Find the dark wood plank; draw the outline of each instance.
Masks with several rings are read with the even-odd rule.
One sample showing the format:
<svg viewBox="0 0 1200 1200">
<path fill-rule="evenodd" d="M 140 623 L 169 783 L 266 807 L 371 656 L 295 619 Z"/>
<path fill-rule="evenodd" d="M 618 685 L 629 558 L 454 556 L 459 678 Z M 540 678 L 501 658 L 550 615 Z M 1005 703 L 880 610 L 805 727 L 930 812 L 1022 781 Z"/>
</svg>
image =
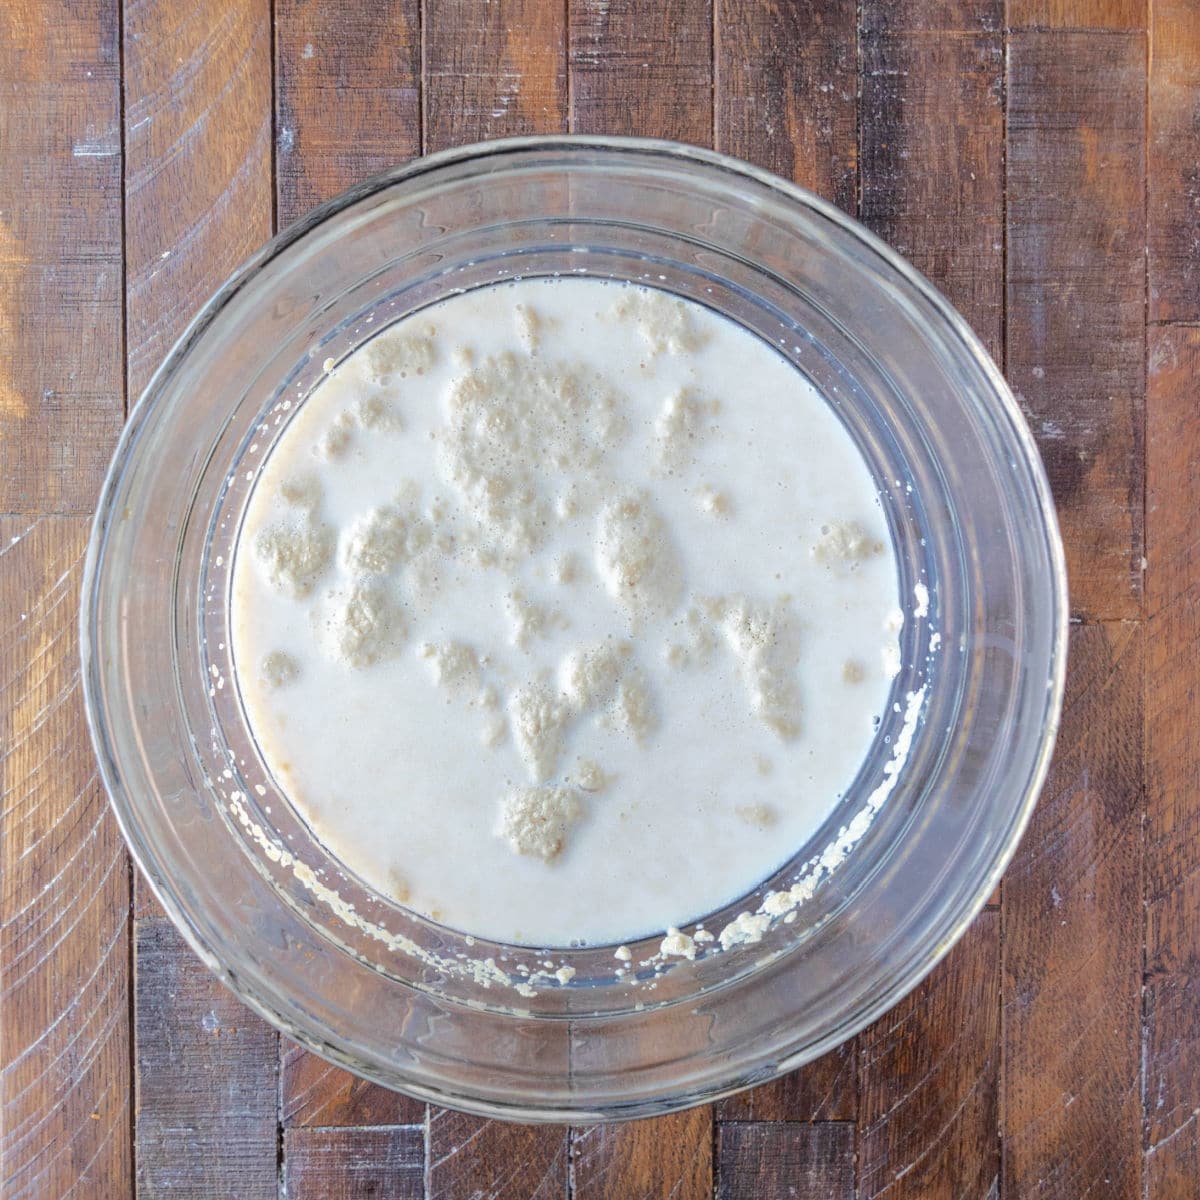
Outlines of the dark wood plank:
<svg viewBox="0 0 1200 1200">
<path fill-rule="evenodd" d="M 858 113 L 857 4 L 843 0 L 805 0 L 799 3 L 759 3 L 748 0 L 716 0 L 714 30 L 715 145 L 721 149 L 805 185 L 851 213 L 857 212 L 857 117 Z M 727 1099 L 715 1107 L 717 1121 L 810 1121 L 854 1118 L 857 1107 L 854 1047 L 851 1043 L 774 1082 Z"/>
<path fill-rule="evenodd" d="M 425 1120 L 425 1106 L 422 1102 L 372 1083 L 328 1062 L 288 1040 L 281 1039 L 281 1122 L 286 1127 L 332 1127 L 418 1124 Z"/>
<path fill-rule="evenodd" d="M 485 138 L 561 131 L 568 128 L 565 6 L 540 4 L 533 0 L 510 0 L 485 7 L 466 0 L 428 0 L 425 11 L 425 147 L 428 152 Z M 484 1196 L 520 1196 L 533 1187 L 539 1195 L 559 1195 L 566 1183 L 565 1135 L 540 1133 L 499 1122 L 484 1122 L 434 1110 L 431 1117 L 430 1194 L 452 1196 L 474 1184 Z M 462 1138 L 465 1152 L 454 1148 Z"/>
<path fill-rule="evenodd" d="M 217 1195 L 242 1200 L 274 1200 L 277 1192 L 277 1033 L 250 1012 L 206 969 L 167 920 L 151 918 L 136 922 L 136 991 L 135 1024 L 137 1079 L 137 1193 L 139 1198 L 170 1197 L 174 1200 L 206 1200 Z"/>
<path fill-rule="evenodd" d="M 424 1128 L 416 1125 L 394 1128 L 296 1129 L 284 1133 L 283 1194 L 290 1200 L 424 1200 Z"/>
<path fill-rule="evenodd" d="M 281 225 L 289 224 L 314 206 L 367 177 L 414 157 L 421 150 L 421 25 L 419 0 L 387 0 L 383 3 L 335 3 L 331 0 L 277 0 L 275 58 L 277 86 L 276 142 L 278 218 Z M 287 1042 L 281 1044 L 281 1118 L 285 1127 L 389 1125 L 424 1121 L 425 1105 L 369 1083 Z M 325 1148 L 314 1142 L 322 1166 L 306 1177 L 323 1186 L 337 1168 L 340 1153 L 356 1153 L 343 1138 Z"/>
<path fill-rule="evenodd" d="M 1156 0 L 1152 10 L 1148 120 L 1149 130 L 1147 183 L 1149 314 L 1151 320 L 1200 320 L 1200 8 L 1191 0 Z"/>
<path fill-rule="evenodd" d="M 716 94 L 715 147 L 800 183 L 852 214 L 857 211 L 857 45 L 855 0 L 716 0 L 714 85 Z"/>
<path fill-rule="evenodd" d="M 533 0 L 504 0 L 482 5 L 473 0 L 426 0 L 424 15 L 424 83 L 425 147 L 427 152 L 481 140 L 526 134 L 564 132 L 567 128 L 566 5 Z"/>
<path fill-rule="evenodd" d="M 119 53 L 116 0 L 82 6 L 62 0 L 12 0 L 0 7 L 0 229 L 0 513 L 89 513 L 123 417 L 121 346 L 121 261 Z"/>
<path fill-rule="evenodd" d="M 1200 1175 L 1200 842 L 1200 812 L 1196 784 L 1200 763 L 1196 732 L 1200 725 L 1200 701 L 1195 683 L 1200 675 L 1200 562 L 1195 543 L 1195 515 L 1200 499 L 1200 415 L 1196 403 L 1196 380 L 1200 367 L 1200 328 L 1152 329 L 1149 344 L 1147 551 L 1148 560 L 1145 701 L 1147 780 L 1145 836 L 1145 894 L 1146 928 L 1143 1036 L 1146 1200 L 1181 1200 L 1194 1194 Z"/>
<path fill-rule="evenodd" d="M 811 1063 L 772 1082 L 743 1092 L 719 1102 L 716 1108 L 716 1119 L 722 1122 L 737 1121 L 837 1121 L 854 1120 L 857 1113 L 856 1058 L 853 1042 L 848 1042 Z"/>
<path fill-rule="evenodd" d="M 1147 22 L 1147 10 L 1150 0 L 1009 0 L 1009 20 L 1011 28 L 1106 29 L 1144 29 Z"/>
<path fill-rule="evenodd" d="M 713 1189 L 711 1145 L 713 1133 L 712 1106 L 705 1106 L 669 1116 L 611 1126 L 574 1129 L 571 1133 L 571 1175 L 573 1200 L 612 1200 L 625 1197 L 649 1200 L 711 1200 Z"/>
<path fill-rule="evenodd" d="M 389 4 L 382 16 L 375 5 L 358 4 L 347 13 L 341 4 L 299 1 L 281 3 L 278 14 L 280 214 L 284 222 L 362 178 L 421 151 L 417 86 L 420 73 L 420 18 L 415 0 Z M 431 2 L 426 13 L 425 42 L 429 89 L 425 99 L 429 150 L 487 136 L 563 127 L 565 114 L 564 33 L 561 18 L 543 6 L 515 5 L 500 12 Z M 284 1067 L 284 1108 L 286 1120 L 355 1122 L 397 1105 L 403 1120 L 415 1115 L 416 1103 L 362 1083 L 302 1052 Z M 484 1140 L 503 1161 L 526 1146 L 505 1124 L 490 1125 Z M 439 1177 L 454 1187 L 463 1179 L 451 1155 Z M 391 39 L 379 39 L 377 25 L 392 31 Z M 547 105 L 558 112 L 541 116 Z"/>
<path fill-rule="evenodd" d="M 717 1200 L 852 1200 L 855 1193 L 855 1129 L 851 1123 L 740 1123 L 720 1126 L 717 1135 Z"/>
<path fill-rule="evenodd" d="M 997 358 L 1002 354 L 1004 223 L 1003 190 L 1003 0 L 974 0 L 963 4 L 929 5 L 919 0 L 863 0 L 860 174 L 861 178 L 861 220 L 903 254 L 947 294 Z"/>
<path fill-rule="evenodd" d="M 1073 630 L 1064 717 L 1052 772 L 1014 862 L 1006 875 L 1003 902 L 1003 1031 L 1005 1063 L 1002 1096 L 1003 1195 L 1026 1198 L 1093 1195 L 1115 1198 L 1140 1196 L 1142 1139 L 1139 1071 L 1143 925 L 1141 908 L 1142 730 L 1143 636 L 1139 623 L 1080 625 Z"/>
<path fill-rule="evenodd" d="M 128 1179 L 130 1168 L 129 1044 L 128 1037 L 129 886 L 126 854 L 98 778 L 80 701 L 76 619 L 87 523 L 80 517 L 0 518 L 0 1195 L 10 1198 L 108 1194 L 108 1183 Z"/>
<path fill-rule="evenodd" d="M 856 4 L 825 0 L 794 4 L 718 0 L 715 29 L 716 147 L 745 158 L 812 188 L 852 213 L 857 211 L 858 36 Z M 719 1121 L 852 1119 L 857 1113 L 855 1054 L 852 1044 L 774 1083 L 734 1096 L 716 1106 Z M 900 122 L 893 122 L 892 133 L 900 133 Z M 881 142 L 877 137 L 872 144 L 878 154 Z"/>
<path fill-rule="evenodd" d="M 420 0 L 276 0 L 277 133 L 276 152 L 279 221 L 282 227 L 356 182 L 420 154 Z"/>
<path fill-rule="evenodd" d="M 990 911 L 981 913 L 949 955 L 918 988 L 859 1037 L 859 1197 L 967 1200 L 997 1196 L 999 1187 L 999 1148 L 997 1139 L 1000 1021 L 998 962 L 1000 943 L 1000 914 Z"/>
<path fill-rule="evenodd" d="M 704 146 L 713 144 L 712 0 L 573 0 L 569 12 L 569 60 L 571 95 L 571 129 L 576 132 L 668 138 Z"/>
<path fill-rule="evenodd" d="M 1137 33 L 1018 33 L 1010 38 L 1008 104 L 1008 271 L 1007 374 L 1027 411 L 1050 475 L 1065 539 L 1073 610 L 1090 618 L 1136 617 L 1140 611 L 1143 489 L 1142 427 L 1144 408 L 1144 258 L 1145 38 Z"/>
<path fill-rule="evenodd" d="M 540 4 L 534 0 L 505 0 L 496 5 L 480 6 L 465 0 L 428 0 L 425 10 L 425 148 L 428 152 L 487 138 L 558 132 L 568 127 L 565 6 Z M 430 1120 L 430 1196 L 559 1196 L 565 1194 L 569 1136 L 561 1129 L 535 1129 L 433 1109 Z"/>
<path fill-rule="evenodd" d="M 861 10 L 860 218 L 903 253 L 950 297 L 994 355 L 1002 356 L 1004 291 L 1003 0 L 935 4 L 865 0 Z M 858 1038 L 859 1186 L 861 1196 L 966 1198 L 986 1196 L 999 1180 L 995 1127 L 999 1084 L 999 918 L 986 912 L 921 987 Z"/>
<path fill-rule="evenodd" d="M 566 1194 L 568 1171 L 568 1132 L 564 1127 L 507 1124 L 431 1107 L 429 1125 L 427 1183 L 428 1200 L 458 1200 L 466 1195 L 479 1200 L 559 1200 Z"/>
<path fill-rule="evenodd" d="M 139 395 L 178 336 L 210 295 L 271 234 L 271 81 L 269 0 L 205 0 L 128 0 L 124 28 L 126 170 L 125 174 L 128 370 L 130 396 Z M 135 886 L 135 916 L 165 915 L 139 874 Z"/>
</svg>

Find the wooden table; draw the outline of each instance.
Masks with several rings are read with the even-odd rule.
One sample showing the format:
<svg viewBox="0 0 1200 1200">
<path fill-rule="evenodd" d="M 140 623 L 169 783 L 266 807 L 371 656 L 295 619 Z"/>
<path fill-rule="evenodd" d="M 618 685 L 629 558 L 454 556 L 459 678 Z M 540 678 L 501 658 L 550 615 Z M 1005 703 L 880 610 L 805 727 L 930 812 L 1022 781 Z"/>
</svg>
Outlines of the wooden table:
<svg viewBox="0 0 1200 1200">
<path fill-rule="evenodd" d="M 0 823 L 0 1193 L 7 1197 L 396 1197 L 756 1198 L 1194 1197 L 1200 1194 L 1200 627 L 1200 415 L 1192 382 L 1200 361 L 1200 5 L 1190 0 L 983 0 L 124 0 L 6 0 L 0 8 Z M 75 621 L 83 549 L 98 483 L 127 409 L 184 324 L 220 280 L 275 230 L 360 178 L 415 155 L 479 138 L 564 130 L 664 136 L 716 147 L 797 179 L 863 219 L 946 290 L 1002 364 L 1029 417 L 1052 476 L 1068 550 L 1074 620 L 1065 720 L 1051 779 L 1002 889 L 929 981 L 841 1050 L 773 1086 L 669 1119 L 614 1128 L 519 1128 L 439 1111 L 358 1081 L 291 1045 L 238 1005 L 190 955 L 132 870 L 101 790 L 81 714 Z"/>
</svg>

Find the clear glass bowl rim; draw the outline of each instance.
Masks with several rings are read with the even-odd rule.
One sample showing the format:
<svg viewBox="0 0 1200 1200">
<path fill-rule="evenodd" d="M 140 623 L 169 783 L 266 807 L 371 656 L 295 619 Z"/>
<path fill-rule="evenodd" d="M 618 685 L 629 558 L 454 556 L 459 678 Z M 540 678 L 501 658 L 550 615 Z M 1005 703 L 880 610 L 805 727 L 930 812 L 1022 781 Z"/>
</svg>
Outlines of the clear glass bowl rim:
<svg viewBox="0 0 1200 1200">
<path fill-rule="evenodd" d="M 277 1010 L 251 980 L 226 968 L 218 950 L 208 944 L 155 872 L 130 799 L 116 774 L 95 661 L 97 585 L 106 526 L 112 517 L 115 496 L 138 441 L 139 430 L 190 349 L 247 282 L 308 233 L 364 199 L 447 166 L 474 163 L 484 169 L 488 158 L 520 151 L 627 151 L 744 177 L 831 222 L 881 260 L 938 315 L 991 386 L 1032 482 L 1051 564 L 1052 648 L 1041 746 L 1002 847 L 949 932 L 922 957 L 914 957 L 886 990 L 799 1053 L 779 1059 L 774 1072 L 679 1096 L 658 1111 L 670 1111 L 712 1101 L 783 1074 L 837 1046 L 870 1024 L 920 984 L 955 944 L 985 904 L 1017 849 L 1049 770 L 1064 696 L 1069 622 L 1065 557 L 1050 487 L 1031 431 L 998 367 L 954 306 L 910 263 L 854 219 L 810 191 L 756 166 L 715 151 L 665 140 L 593 135 L 547 135 L 480 142 L 428 155 L 365 180 L 315 208 L 262 246 L 220 286 L 187 325 L 130 411 L 99 494 L 84 566 L 79 623 L 85 712 L 102 779 L 122 835 L 157 900 L 196 955 L 254 1012 L 314 1053 L 387 1086 L 396 1086 L 344 1048 L 317 1039 Z M 492 1117 L 511 1120 L 592 1121 L 647 1115 L 647 1111 L 546 1110 L 504 1105 L 421 1086 L 404 1089 L 425 1100 Z"/>
</svg>

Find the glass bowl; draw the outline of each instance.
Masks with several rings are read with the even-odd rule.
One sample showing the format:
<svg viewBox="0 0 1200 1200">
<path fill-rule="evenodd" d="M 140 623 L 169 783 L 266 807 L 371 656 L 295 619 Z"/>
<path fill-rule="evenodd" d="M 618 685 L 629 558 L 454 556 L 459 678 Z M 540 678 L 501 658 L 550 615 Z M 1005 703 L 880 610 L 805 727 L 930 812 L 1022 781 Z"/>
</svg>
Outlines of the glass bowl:
<svg viewBox="0 0 1200 1200">
<path fill-rule="evenodd" d="M 991 893 L 1023 830 L 1046 771 L 1060 715 L 1068 611 L 1062 551 L 1046 480 L 1030 434 L 1004 381 L 962 319 L 916 271 L 849 218 L 800 188 L 716 153 L 655 141 L 554 136 L 484 144 L 435 155 L 367 182 L 321 207 L 263 248 L 208 302 L 159 370 L 128 421 L 102 494 L 86 565 L 81 621 L 86 706 L 104 780 L 131 851 L 166 910 L 198 954 L 246 1004 L 303 1045 L 376 1081 L 441 1104 L 508 1119 L 594 1121 L 643 1116 L 697 1104 L 789 1071 L 851 1036 L 908 992 L 951 946 Z M 386 324 L 456 290 L 552 273 L 646 282 L 708 305 L 771 342 L 812 381 L 845 423 L 875 475 L 898 555 L 905 610 L 902 669 L 872 754 L 818 836 L 752 894 L 706 921 L 715 929 L 797 881 L 806 900 L 750 944 L 663 962 L 656 937 L 634 946 L 628 971 L 606 946 L 553 951 L 552 964 L 575 972 L 529 986 L 545 954 L 474 940 L 409 913 L 363 886 L 316 842 L 264 770 L 238 700 L 227 631 L 230 570 L 240 523 L 259 463 L 326 369 Z"/>
</svg>

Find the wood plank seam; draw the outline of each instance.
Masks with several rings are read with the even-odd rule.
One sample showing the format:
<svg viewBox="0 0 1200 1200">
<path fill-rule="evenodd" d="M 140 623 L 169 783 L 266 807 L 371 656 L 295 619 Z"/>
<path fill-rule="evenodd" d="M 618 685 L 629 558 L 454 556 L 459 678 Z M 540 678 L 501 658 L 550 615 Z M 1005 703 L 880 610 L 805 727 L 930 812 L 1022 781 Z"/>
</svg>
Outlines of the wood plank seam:
<svg viewBox="0 0 1200 1200">
<path fill-rule="evenodd" d="M 862 151 L 864 136 L 863 119 L 864 69 L 864 54 L 862 33 L 864 0 L 856 0 L 855 41 L 855 125 L 854 206 L 852 216 L 857 217 L 861 216 L 863 205 L 863 184 Z M 861 1195 L 863 1167 L 859 1133 L 856 1121 L 854 1148 L 853 1173 L 853 1193 L 856 1198 Z M 862 1036 L 861 1031 L 852 1040 L 852 1050 L 856 1067 L 854 1083 L 855 1116 L 861 1115 L 861 1078 L 857 1068 Z"/>
<path fill-rule="evenodd" d="M 721 9 L 721 0 L 710 0 L 709 57 L 709 139 L 707 148 L 715 150 L 718 145 L 718 56 L 719 16 Z"/>
<path fill-rule="evenodd" d="M 120 211 L 121 267 L 120 351 L 124 418 L 128 418 L 130 407 L 130 393 L 128 338 L 128 321 L 127 208 L 127 165 L 125 35 L 125 0 L 120 0 L 116 7 L 117 19 L 118 93 L 118 121 L 121 188 L 119 202 Z M 130 893 L 131 919 L 133 915 L 133 887 Z M 134 871 L 130 855 L 130 871 Z"/>
<path fill-rule="evenodd" d="M 570 38 L 572 0 L 562 0 L 563 18 L 565 35 L 563 44 L 566 103 L 567 133 L 572 134 L 576 133 L 575 115 L 574 74 L 571 63 Z"/>
<path fill-rule="evenodd" d="M 268 125 L 270 141 L 270 150 L 268 155 L 269 225 L 272 237 L 280 232 L 278 145 L 279 79 L 277 32 L 277 0 L 268 0 L 267 12 L 269 41 L 268 54 L 270 76 Z M 276 1188 L 278 1196 L 286 1196 L 286 1160 L 283 1104 L 282 1035 L 276 1030 L 277 1046 L 275 1100 L 276 1119 L 275 1124 Z"/>
<path fill-rule="evenodd" d="M 420 154 L 424 156 L 429 153 L 428 121 L 428 75 L 429 61 L 427 42 L 427 0 L 418 0 L 419 76 L 418 97 L 418 141 Z M 425 1190 L 428 1196 L 428 1183 Z M 428 1164 L 428 1153 L 426 1159 Z"/>
<path fill-rule="evenodd" d="M 118 72 L 118 115 L 120 170 L 120 208 L 121 268 L 120 343 L 123 415 L 127 422 L 131 406 L 128 313 L 129 297 L 127 197 L 128 182 L 126 65 L 125 60 L 125 0 L 116 5 Z M 136 1107 L 137 1051 L 134 1033 L 136 1028 L 136 991 L 135 982 L 137 943 L 136 920 L 137 870 L 131 853 L 126 850 L 126 863 L 128 876 L 127 1003 L 129 1106 L 128 1130 L 130 1174 L 127 1183 L 130 1197 L 135 1199 L 138 1159 Z"/>
<path fill-rule="evenodd" d="M 279 184 L 278 177 L 278 116 L 280 103 L 279 88 L 277 13 L 277 0 L 268 0 L 270 84 L 270 102 L 269 125 L 270 148 L 269 160 L 270 228 L 272 237 L 280 232 Z M 280 1145 L 282 1154 L 282 1134 L 280 1134 Z"/>
<path fill-rule="evenodd" d="M 137 1077 L 136 1014 L 137 922 L 135 915 L 137 888 L 137 869 L 132 856 L 127 852 L 129 888 L 129 913 L 126 924 L 129 930 L 127 953 L 127 1010 L 126 1017 L 128 1033 L 129 1109 L 128 1129 L 130 1164 L 130 1174 L 128 1185 L 131 1200 L 136 1200 L 136 1184 L 138 1169 L 137 1123 Z M 122 259 L 124 260 L 124 238 Z"/>
<path fill-rule="evenodd" d="M 856 0 L 855 39 L 855 130 L 854 201 L 851 216 L 860 220 L 863 209 L 863 188 L 864 184 L 862 163 L 863 157 L 864 133 L 863 111 L 864 105 L 864 58 L 863 17 L 865 0 Z M 858 1156 L 856 1147 L 855 1164 L 855 1195 L 859 1195 L 859 1171 Z M 855 1040 L 857 1053 L 857 1036 Z"/>
<path fill-rule="evenodd" d="M 1140 771 L 1140 829 L 1138 893 L 1141 921 L 1141 986 L 1138 1001 L 1138 1056 L 1137 1081 L 1141 1137 L 1139 1145 L 1137 1187 L 1140 1198 L 1149 1196 L 1146 1142 L 1149 1120 L 1147 1098 L 1148 1078 L 1147 1047 L 1149 1039 L 1148 989 L 1147 984 L 1149 910 L 1146 902 L 1147 882 L 1147 846 L 1149 811 L 1148 782 L 1148 757 L 1149 735 L 1146 728 L 1149 664 L 1150 656 L 1146 631 L 1138 631 L 1143 640 L 1140 687 L 1143 726 Z M 1144 621 L 1148 610 L 1146 579 L 1149 549 L 1147 526 L 1150 486 L 1148 475 L 1148 454 L 1150 386 L 1150 248 L 1151 226 L 1150 197 L 1150 161 L 1152 129 L 1152 97 L 1150 13 L 1154 0 L 1146 0 L 1147 16 L 1144 45 L 1144 130 L 1142 146 L 1143 300 L 1141 443 L 1141 543 L 1142 585 L 1137 596 L 1140 615 Z"/>
<path fill-rule="evenodd" d="M 863 207 L 863 187 L 862 150 L 864 138 L 863 119 L 864 80 L 863 15 L 864 0 L 856 0 L 855 42 L 855 126 L 854 205 L 851 216 L 860 217 Z M 854 1136 L 853 1193 L 856 1198 L 861 1195 L 863 1167 L 857 1121 Z M 862 1035 L 861 1031 L 852 1038 L 852 1051 L 856 1068 L 854 1082 L 854 1100 L 856 1117 L 861 1114 L 861 1078 L 857 1069 Z"/>
</svg>

